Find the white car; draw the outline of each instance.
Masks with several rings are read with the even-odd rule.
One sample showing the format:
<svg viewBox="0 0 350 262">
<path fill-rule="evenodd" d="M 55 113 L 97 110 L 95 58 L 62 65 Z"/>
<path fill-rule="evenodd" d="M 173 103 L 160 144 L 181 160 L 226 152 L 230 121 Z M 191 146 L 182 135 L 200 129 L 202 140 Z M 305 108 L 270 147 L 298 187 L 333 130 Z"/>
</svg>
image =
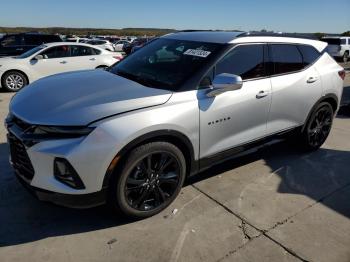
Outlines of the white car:
<svg viewBox="0 0 350 262">
<path fill-rule="evenodd" d="M 96 46 L 103 49 L 110 51 L 115 51 L 113 45 L 110 41 L 106 40 L 95 39 L 88 41 L 85 43 Z"/>
<path fill-rule="evenodd" d="M 58 43 L 50 43 L 38 46 L 28 51 L 17 57 L 0 58 L 0 71 L 1 87 L 13 92 L 18 91 L 26 85 L 40 78 L 55 74 L 72 71 L 81 70 L 100 68 L 104 68 L 108 67 L 122 59 L 122 55 L 119 53 L 113 53 L 95 46 L 79 43 L 62 42 Z"/>
<path fill-rule="evenodd" d="M 325 37 L 321 40 L 328 43 L 327 52 L 332 56 L 336 58 L 342 58 L 343 61 L 346 62 L 349 60 L 350 50 L 350 37 Z"/>
<path fill-rule="evenodd" d="M 123 47 L 125 43 L 126 44 L 130 43 L 129 41 L 125 40 L 121 40 L 117 41 L 114 45 L 114 50 L 119 52 L 123 51 Z"/>
</svg>

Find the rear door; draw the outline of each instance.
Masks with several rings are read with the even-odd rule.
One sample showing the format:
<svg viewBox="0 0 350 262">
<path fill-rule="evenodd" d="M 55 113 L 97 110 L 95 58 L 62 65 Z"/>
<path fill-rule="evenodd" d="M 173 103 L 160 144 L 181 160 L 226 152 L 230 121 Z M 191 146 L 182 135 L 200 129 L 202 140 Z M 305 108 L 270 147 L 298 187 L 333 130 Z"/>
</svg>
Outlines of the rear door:
<svg viewBox="0 0 350 262">
<path fill-rule="evenodd" d="M 91 69 L 95 69 L 96 67 L 101 65 L 101 60 L 99 55 L 101 51 L 97 49 L 89 47 L 89 46 L 76 45 L 72 45 L 71 48 L 71 56 L 69 60 L 70 66 L 72 70 L 80 70 Z"/>
<path fill-rule="evenodd" d="M 244 82 L 242 88 L 238 90 L 225 92 L 215 97 L 206 97 L 207 89 L 199 90 L 198 95 L 198 100 L 200 112 L 200 158 L 211 158 L 220 153 L 246 143 L 251 142 L 265 136 L 266 132 L 266 124 L 271 101 L 271 90 L 270 81 L 266 74 L 264 59 L 265 44 L 246 44 L 242 45 L 238 45 L 232 50 L 220 61 L 216 64 L 214 75 L 222 73 L 228 73 L 241 76 Z M 206 80 L 206 85 L 211 80 Z M 204 80 L 209 78 L 207 75 Z"/>
<path fill-rule="evenodd" d="M 319 75 L 313 64 L 321 54 L 312 47 L 305 45 L 283 44 L 269 44 L 271 72 L 272 102 L 267 127 L 267 133 L 272 134 L 281 131 L 287 130 L 304 124 L 307 116 L 311 109 L 321 96 L 322 92 L 321 80 Z"/>
</svg>

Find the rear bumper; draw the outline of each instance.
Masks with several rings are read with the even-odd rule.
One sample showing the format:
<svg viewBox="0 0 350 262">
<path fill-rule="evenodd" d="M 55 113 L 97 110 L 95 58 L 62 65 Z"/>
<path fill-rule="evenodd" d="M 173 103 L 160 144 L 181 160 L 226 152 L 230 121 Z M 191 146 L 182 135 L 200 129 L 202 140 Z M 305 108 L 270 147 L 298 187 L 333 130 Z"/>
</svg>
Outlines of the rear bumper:
<svg viewBox="0 0 350 262">
<path fill-rule="evenodd" d="M 62 206 L 72 208 L 89 208 L 105 204 L 107 196 L 107 190 L 103 189 L 100 191 L 93 193 L 86 194 L 80 195 L 75 195 L 58 193 L 34 187 L 29 184 L 28 181 L 15 170 L 16 176 L 20 183 L 36 198 L 42 201 L 49 202 Z"/>
</svg>

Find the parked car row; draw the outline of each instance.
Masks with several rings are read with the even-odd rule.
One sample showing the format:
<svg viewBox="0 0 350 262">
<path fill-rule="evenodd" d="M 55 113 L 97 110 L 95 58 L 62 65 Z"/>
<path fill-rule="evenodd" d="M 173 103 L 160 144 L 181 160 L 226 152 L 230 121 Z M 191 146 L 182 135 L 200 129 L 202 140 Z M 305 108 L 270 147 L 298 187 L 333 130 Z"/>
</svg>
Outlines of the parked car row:
<svg viewBox="0 0 350 262">
<path fill-rule="evenodd" d="M 108 67 L 121 60 L 123 57 L 121 53 L 111 52 L 97 46 L 93 46 L 88 44 L 68 42 L 56 42 L 54 43 L 47 43 L 36 47 L 16 57 L 6 57 L 0 58 L 0 71 L 1 87 L 9 91 L 16 92 L 28 84 L 38 79 L 51 75 L 65 72 Z"/>
</svg>

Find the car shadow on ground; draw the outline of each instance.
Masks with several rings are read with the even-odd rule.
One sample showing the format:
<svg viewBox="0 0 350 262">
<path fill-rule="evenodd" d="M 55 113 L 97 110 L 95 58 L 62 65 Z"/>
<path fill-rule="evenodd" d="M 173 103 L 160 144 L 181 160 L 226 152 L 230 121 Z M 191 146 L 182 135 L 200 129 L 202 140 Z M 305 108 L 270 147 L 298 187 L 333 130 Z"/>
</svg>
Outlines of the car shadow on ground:
<svg viewBox="0 0 350 262">
<path fill-rule="evenodd" d="M 89 232 L 119 226 L 125 224 L 138 222 L 119 217 L 109 212 L 107 208 L 102 207 L 80 210 L 65 208 L 38 201 L 27 192 L 17 181 L 8 162 L 8 149 L 7 144 L 1 143 L 0 149 L 0 247 L 9 246 L 31 242 L 50 237 Z M 335 190 L 350 184 L 349 172 L 350 152 L 322 148 L 315 152 L 309 153 L 302 153 L 297 149 L 284 141 L 264 146 L 251 153 L 225 162 L 189 179 L 185 184 L 189 185 L 198 182 L 261 159 L 280 177 L 281 181 L 277 191 L 280 193 L 297 194 L 305 195 L 321 203 L 323 198 Z M 344 202 L 328 201 L 325 205 L 337 212 L 350 218 L 350 208 Z"/>
</svg>

